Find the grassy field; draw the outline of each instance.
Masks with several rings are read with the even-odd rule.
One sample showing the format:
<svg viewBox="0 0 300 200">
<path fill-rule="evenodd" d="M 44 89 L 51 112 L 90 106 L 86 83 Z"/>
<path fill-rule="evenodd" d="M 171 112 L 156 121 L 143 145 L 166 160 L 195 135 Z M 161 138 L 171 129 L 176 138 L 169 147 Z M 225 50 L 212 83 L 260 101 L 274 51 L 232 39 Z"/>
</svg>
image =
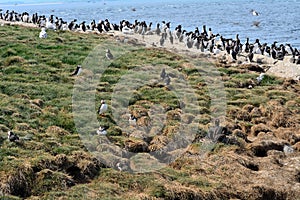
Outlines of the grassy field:
<svg viewBox="0 0 300 200">
<path fill-rule="evenodd" d="M 260 72 L 249 65 L 238 66 L 209 62 L 204 58 L 177 54 L 158 48 L 146 48 L 142 45 L 123 44 L 108 36 L 104 35 L 49 31 L 47 40 L 38 38 L 39 29 L 7 25 L 0 28 L 0 73 L 1 77 L 0 88 L 0 135 L 0 196 L 7 199 L 198 199 L 227 199 L 231 198 L 250 199 L 272 198 L 277 199 L 291 198 L 299 192 L 300 172 L 274 167 L 274 173 L 287 173 L 289 181 L 278 177 L 286 186 L 275 186 L 270 176 L 264 176 L 265 183 L 253 181 L 254 177 L 261 177 L 256 171 L 264 172 L 270 166 L 278 166 L 267 153 L 273 151 L 282 153 L 284 144 L 291 144 L 297 151 L 290 157 L 280 158 L 278 162 L 290 162 L 299 159 L 300 123 L 300 84 L 294 81 L 266 75 L 259 85 L 255 81 Z M 223 125 L 236 135 L 232 137 L 237 141 L 234 145 L 220 143 L 207 145 L 200 139 L 205 137 L 212 120 L 216 117 L 220 118 Z M 131 161 L 130 166 L 134 173 L 118 171 L 115 167 L 118 161 L 128 162 L 123 155 L 131 153 L 138 156 Z M 101 99 L 105 99 L 110 108 L 104 116 L 96 115 Z M 20 136 L 21 143 L 8 142 L 7 137 L 7 130 L 12 130 Z M 166 86 L 160 78 L 160 73 L 163 68 L 172 76 L 170 85 Z M 108 127 L 107 141 L 95 134 L 99 125 Z M 161 152 L 166 153 L 171 160 L 159 165 L 154 155 Z M 138 127 L 129 127 L 128 122 L 129 112 L 138 117 Z M 69 76 L 78 64 L 83 66 L 83 73 L 76 77 Z M 111 61 L 105 58 L 105 51 L 109 47 L 115 58 Z M 248 144 L 240 136 L 241 134 L 253 138 L 255 142 Z M 151 155 L 152 162 L 141 157 Z M 288 184 L 299 184 L 293 190 Z M 269 141 L 269 146 L 263 141 Z"/>
</svg>

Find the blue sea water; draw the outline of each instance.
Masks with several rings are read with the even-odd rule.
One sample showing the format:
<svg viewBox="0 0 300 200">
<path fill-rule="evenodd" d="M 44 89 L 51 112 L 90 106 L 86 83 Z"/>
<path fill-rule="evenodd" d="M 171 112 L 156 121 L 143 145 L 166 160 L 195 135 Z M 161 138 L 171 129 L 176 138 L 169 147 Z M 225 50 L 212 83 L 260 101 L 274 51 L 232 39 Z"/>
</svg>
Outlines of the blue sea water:
<svg viewBox="0 0 300 200">
<path fill-rule="evenodd" d="M 204 24 L 212 29 L 214 33 L 219 33 L 226 37 L 234 37 L 238 33 L 242 42 L 248 37 L 253 43 L 256 38 L 269 44 L 275 41 L 282 43 L 290 43 L 295 47 L 300 48 L 300 20 L 299 16 L 300 4 L 300 0 L 216 0 L 126 0 L 90 0 L 86 1 L 78 0 L 15 0 L 11 1 L 5 0 L 0 1 L 0 8 L 4 11 L 8 9 L 20 12 L 26 11 L 31 14 L 36 12 L 48 16 L 52 14 L 68 21 L 75 19 L 89 22 L 94 19 L 97 21 L 107 19 L 114 23 L 119 23 L 119 21 L 125 19 L 132 22 L 136 19 L 141 20 L 145 20 L 147 23 L 152 22 L 155 24 L 163 20 L 171 22 L 171 28 L 175 28 L 178 24 L 182 25 L 185 30 L 192 31 L 197 27 L 201 28 Z M 250 11 L 253 9 L 259 12 L 259 16 L 253 16 Z M 260 21 L 260 27 L 253 26 L 254 21 Z"/>
</svg>

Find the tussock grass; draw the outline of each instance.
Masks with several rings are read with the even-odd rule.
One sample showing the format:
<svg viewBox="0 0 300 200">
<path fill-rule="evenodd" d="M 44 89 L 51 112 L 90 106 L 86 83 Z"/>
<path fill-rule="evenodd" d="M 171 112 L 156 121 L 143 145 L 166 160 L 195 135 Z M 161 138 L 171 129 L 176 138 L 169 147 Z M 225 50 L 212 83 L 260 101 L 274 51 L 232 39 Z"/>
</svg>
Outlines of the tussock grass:
<svg viewBox="0 0 300 200">
<path fill-rule="evenodd" d="M 296 84 L 283 89 L 283 80 L 268 74 L 260 84 L 253 84 L 253 89 L 248 89 L 248 85 L 253 83 L 259 74 L 242 67 L 215 65 L 202 60 L 178 55 L 163 49 L 145 48 L 141 46 L 132 46 L 116 43 L 107 36 L 92 34 L 85 35 L 77 33 L 48 31 L 49 37 L 45 40 L 38 38 L 39 29 L 4 26 L 0 29 L 0 49 L 0 72 L 1 76 L 0 89 L 0 175 L 1 179 L 0 190 L 6 194 L 5 198 L 55 199 L 132 199 L 137 194 L 141 194 L 135 199 L 181 199 L 202 198 L 206 194 L 219 196 L 212 191 L 223 183 L 218 184 L 215 177 L 208 178 L 208 174 L 213 172 L 213 166 L 203 169 L 200 165 L 208 163 L 200 161 L 202 154 L 214 150 L 209 156 L 218 156 L 224 152 L 231 149 L 229 145 L 217 144 L 205 144 L 202 140 L 206 135 L 213 118 L 228 119 L 229 128 L 254 137 L 280 127 L 299 128 L 299 117 L 292 118 L 299 112 L 299 96 Z M 175 161 L 154 172 L 140 173 L 119 172 L 113 168 L 127 150 L 133 153 L 161 153 L 169 142 L 179 136 L 178 143 L 185 143 L 185 130 L 196 133 L 190 139 L 195 142 L 182 148 L 187 148 Z M 157 165 L 143 166 L 143 156 L 137 156 L 132 165 L 141 172 L 149 170 Z M 109 145 L 102 144 L 102 138 L 95 134 L 99 125 L 107 127 Z M 12 129 L 22 138 L 20 144 L 7 141 L 7 131 Z M 172 75 L 170 86 L 166 86 L 160 78 L 160 73 L 162 68 Z M 104 116 L 96 115 L 101 98 L 110 106 Z M 138 118 L 137 127 L 129 127 L 128 118 L 131 112 Z M 69 76 L 77 65 L 82 65 L 84 70 L 79 77 Z M 112 61 L 105 60 L 104 51 L 109 47 L 116 58 Z M 103 159 L 111 160 L 112 165 L 107 166 L 96 158 L 102 153 Z M 178 155 L 175 147 L 170 154 Z M 89 103 L 89 97 L 94 98 L 96 102 Z M 76 113 L 74 109 L 87 112 Z M 95 114 L 95 119 L 91 119 L 91 113 Z M 74 97 L 74 91 L 79 93 Z M 109 152 L 116 152 L 113 156 Z"/>
</svg>

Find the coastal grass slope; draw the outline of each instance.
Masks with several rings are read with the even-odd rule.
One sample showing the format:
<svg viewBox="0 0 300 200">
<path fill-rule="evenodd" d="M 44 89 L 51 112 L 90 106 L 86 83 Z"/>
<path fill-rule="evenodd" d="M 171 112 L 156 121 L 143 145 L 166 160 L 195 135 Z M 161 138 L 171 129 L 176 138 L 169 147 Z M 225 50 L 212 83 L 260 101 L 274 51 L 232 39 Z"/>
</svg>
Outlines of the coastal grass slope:
<svg viewBox="0 0 300 200">
<path fill-rule="evenodd" d="M 0 42 L 0 111 L 0 195 L 8 199 L 211 199 L 292 199 L 300 195 L 300 95 L 300 85 L 298 81 L 267 75 L 259 85 L 256 80 L 262 70 L 253 64 L 235 65 L 221 64 L 217 59 L 213 62 L 205 56 L 201 55 L 178 54 L 162 48 L 146 48 L 139 42 L 118 43 L 112 36 L 106 35 L 48 31 L 48 39 L 38 39 L 39 29 L 5 25 L 0 28 L 1 37 Z M 174 161 L 154 171 L 148 171 L 137 164 L 131 167 L 141 173 L 123 172 L 109 166 L 110 161 L 115 166 L 113 158 L 105 159 L 101 151 L 102 146 L 95 129 L 99 125 L 108 126 L 107 136 L 113 145 L 110 150 L 115 148 L 126 149 L 131 152 L 145 154 L 163 149 L 178 133 L 181 124 L 188 124 L 191 131 L 196 130 L 193 140 L 179 154 Z M 89 124 L 89 116 L 80 115 L 82 126 L 76 124 L 74 109 L 79 105 L 85 106 L 84 97 L 78 99 L 78 105 L 74 105 L 74 94 L 75 90 L 95 93 L 94 111 L 95 115 L 101 99 L 105 99 L 110 108 L 104 116 L 96 116 L 96 123 Z M 221 118 L 221 124 L 231 131 L 235 144 L 206 144 L 205 137 L 215 117 Z M 125 111 L 116 117 L 114 113 L 123 108 L 119 105 L 126 105 L 130 111 L 138 117 L 138 126 L 148 129 L 150 118 L 147 110 L 157 108 L 165 112 L 156 115 L 163 123 L 153 123 L 150 130 L 140 131 L 126 125 L 128 117 Z M 163 67 L 172 75 L 170 87 L 161 81 L 159 74 Z M 9 142 L 6 135 L 8 130 L 12 130 L 20 136 L 21 141 L 17 143 Z M 114 96 L 118 90 L 127 92 L 123 85 L 130 87 L 133 83 L 141 85 L 132 89 L 128 95 Z M 105 47 L 109 46 L 116 57 L 111 61 L 105 60 Z M 70 76 L 77 65 L 83 65 L 83 74 L 75 77 Z M 284 153 L 284 145 L 291 145 L 295 152 L 288 154 Z M 135 82 L 144 79 L 148 80 L 147 84 Z M 90 137 L 89 142 L 83 141 L 84 136 Z M 191 98 L 179 98 L 181 93 Z M 179 153 L 174 150 L 171 155 Z M 114 101 L 122 103 L 114 105 Z M 183 103 L 193 103 L 183 106 Z"/>
</svg>

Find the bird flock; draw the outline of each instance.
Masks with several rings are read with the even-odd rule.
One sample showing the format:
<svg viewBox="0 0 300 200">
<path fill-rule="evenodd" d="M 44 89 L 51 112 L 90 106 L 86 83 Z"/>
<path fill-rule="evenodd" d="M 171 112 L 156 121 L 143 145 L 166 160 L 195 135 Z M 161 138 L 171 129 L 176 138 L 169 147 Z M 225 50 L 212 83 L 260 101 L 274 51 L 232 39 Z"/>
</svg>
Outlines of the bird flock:
<svg viewBox="0 0 300 200">
<path fill-rule="evenodd" d="M 253 62 L 254 54 L 264 55 L 272 58 L 276 60 L 283 60 L 286 56 L 290 56 L 289 60 L 291 63 L 300 64 L 300 53 L 297 48 L 293 48 L 291 44 L 278 44 L 277 40 L 271 44 L 263 43 L 258 39 L 256 39 L 251 43 L 248 37 L 243 44 L 237 33 L 235 38 L 226 38 L 219 33 L 214 34 L 211 28 L 207 29 L 206 25 L 202 25 L 202 31 L 196 26 L 194 31 L 188 31 L 183 29 L 182 25 L 177 25 L 174 30 L 171 30 L 171 22 L 162 21 L 161 23 L 157 23 L 155 27 L 152 27 L 153 23 L 151 21 L 149 24 L 144 21 L 135 20 L 132 23 L 127 20 L 122 20 L 118 23 L 112 23 L 107 19 L 98 21 L 92 20 L 89 24 L 85 21 L 79 22 L 75 19 L 69 22 L 65 21 L 57 16 L 51 15 L 48 17 L 35 13 L 31 15 L 27 12 L 19 13 L 7 10 L 6 12 L 0 12 L 0 19 L 12 22 L 18 22 L 31 23 L 41 27 L 40 38 L 46 38 L 47 36 L 46 30 L 65 31 L 86 32 L 106 33 L 112 31 L 119 31 L 125 34 L 155 35 L 161 36 L 160 37 L 159 41 L 153 41 L 153 46 L 159 46 L 163 47 L 168 41 L 170 44 L 179 43 L 183 43 L 189 49 L 194 48 L 199 49 L 200 52 L 209 52 L 216 55 L 223 51 L 232 57 L 233 60 L 237 60 L 239 56 L 246 57 L 247 62 Z M 258 16 L 259 14 L 256 10 L 251 10 L 252 16 Z M 112 59 L 109 52 L 105 55 L 108 59 Z M 258 26 L 259 22 L 255 24 Z"/>
</svg>

